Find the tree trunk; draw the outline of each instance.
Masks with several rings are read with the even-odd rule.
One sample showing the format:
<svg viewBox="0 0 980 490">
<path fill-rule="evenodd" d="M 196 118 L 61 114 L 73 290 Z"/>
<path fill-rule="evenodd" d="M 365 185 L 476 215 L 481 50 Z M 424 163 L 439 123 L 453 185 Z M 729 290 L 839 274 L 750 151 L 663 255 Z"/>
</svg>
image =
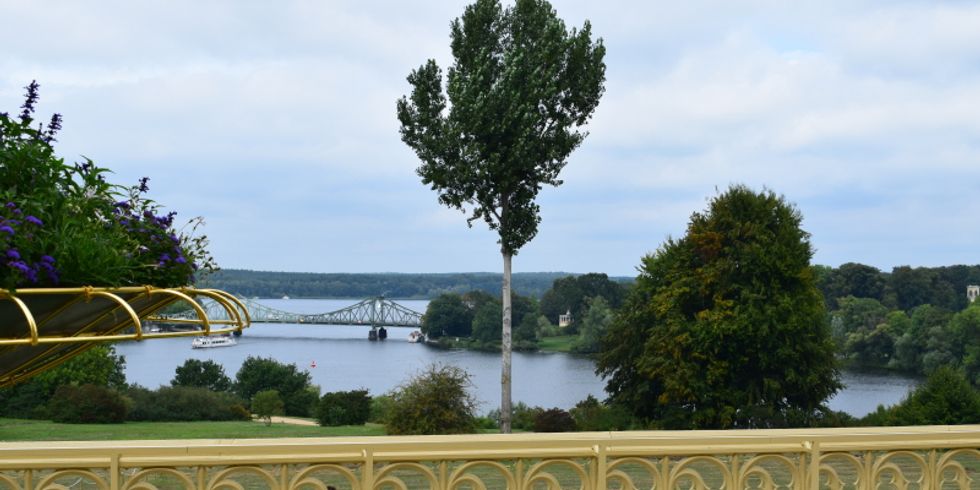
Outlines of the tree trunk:
<svg viewBox="0 0 980 490">
<path fill-rule="evenodd" d="M 504 266 L 502 289 L 502 373 L 501 379 L 502 391 L 500 412 L 501 416 L 500 433 L 511 433 L 511 415 L 512 411 L 511 394 L 511 321 L 512 314 L 511 295 L 511 264 L 512 254 L 502 251 Z"/>
</svg>

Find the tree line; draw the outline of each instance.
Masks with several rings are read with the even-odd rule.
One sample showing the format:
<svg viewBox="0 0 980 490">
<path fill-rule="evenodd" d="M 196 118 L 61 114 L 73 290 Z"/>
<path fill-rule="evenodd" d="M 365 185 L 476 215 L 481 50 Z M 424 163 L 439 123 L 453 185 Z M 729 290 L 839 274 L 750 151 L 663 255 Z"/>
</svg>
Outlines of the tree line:
<svg viewBox="0 0 980 490">
<path fill-rule="evenodd" d="M 203 278 L 196 283 L 196 287 L 221 289 L 240 296 L 272 298 L 287 296 L 297 298 L 355 298 L 360 299 L 382 295 L 393 298 L 414 299 L 432 299 L 444 293 L 463 293 L 476 290 L 499 295 L 502 274 L 496 273 L 309 273 L 258 271 L 236 269 L 222 269 Z M 513 273 L 514 289 L 528 296 L 539 298 L 550 288 L 555 279 L 576 275 L 568 272 Z M 617 276 L 616 281 L 629 282 L 630 278 Z"/>
</svg>

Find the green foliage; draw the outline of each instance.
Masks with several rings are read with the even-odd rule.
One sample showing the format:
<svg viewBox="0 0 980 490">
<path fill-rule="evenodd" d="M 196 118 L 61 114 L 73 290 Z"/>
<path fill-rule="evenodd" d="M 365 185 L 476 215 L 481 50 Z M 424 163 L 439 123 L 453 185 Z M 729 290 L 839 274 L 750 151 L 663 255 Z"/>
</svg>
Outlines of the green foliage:
<svg viewBox="0 0 980 490">
<path fill-rule="evenodd" d="M 371 399 L 370 413 L 368 421 L 371 423 L 383 424 L 387 417 L 393 400 L 390 396 L 387 395 L 373 396 Z"/>
<path fill-rule="evenodd" d="M 250 415 L 242 400 L 228 392 L 215 392 L 199 386 L 183 386 L 161 387 L 155 391 L 138 386 L 131 386 L 125 392 L 125 396 L 132 401 L 127 420 L 138 421 L 215 421 L 250 420 Z"/>
<path fill-rule="evenodd" d="M 500 302 L 495 301 L 486 303 L 481 306 L 475 311 L 474 316 L 472 330 L 472 335 L 473 339 L 486 343 L 499 344 L 501 340 L 501 330 L 502 316 Z"/>
<path fill-rule="evenodd" d="M 390 393 L 391 402 L 385 422 L 387 433 L 393 435 L 422 434 L 450 434 L 473 433 L 476 428 L 475 410 L 476 400 L 467 390 L 471 385 L 469 373 L 457 367 L 446 365 L 431 365 L 408 381 Z"/>
<path fill-rule="evenodd" d="M 78 386 L 89 384 L 120 390 L 126 386 L 124 373 L 125 357 L 116 355 L 113 345 L 99 344 L 88 349 L 56 367 L 38 374 L 19 384 L 9 387 L 0 389 L 0 412 L 8 416 L 27 418 L 43 418 L 47 416 L 46 405 L 59 387 L 66 385 Z"/>
<path fill-rule="evenodd" d="M 737 185 L 711 200 L 707 212 L 693 214 L 684 239 L 669 239 L 654 255 L 645 256 L 637 283 L 604 339 L 596 370 L 608 379 L 607 390 L 615 404 L 631 409 L 637 417 L 655 421 L 664 428 L 719 428 L 770 425 L 768 420 L 740 417 L 738 411 L 744 407 L 770 407 L 772 416 L 783 418 L 792 410 L 815 415 L 827 398 L 841 388 L 821 295 L 815 286 L 809 262 L 812 252 L 807 233 L 800 228 L 801 217 L 796 209 L 770 191 L 758 193 Z"/>
<path fill-rule="evenodd" d="M 295 298 L 362 298 L 373 297 L 383 290 L 390 298 L 434 298 L 445 293 L 460 294 L 476 290 L 489 294 L 500 295 L 502 274 L 498 273 L 310 273 L 280 272 L 222 269 L 203 278 L 195 285 L 200 288 L 216 288 L 249 297 L 255 296 L 276 298 L 286 295 Z M 512 274 L 513 288 L 538 298 L 550 287 L 555 279 L 571 274 L 562 272 L 520 272 Z M 616 278 L 623 282 L 632 278 Z"/>
<path fill-rule="evenodd" d="M 939 367 L 927 379 L 925 383 L 917 388 L 900 404 L 887 408 L 880 406 L 877 411 L 865 417 L 862 421 L 865 425 L 941 425 L 974 424 L 980 422 L 980 393 L 970 385 L 962 372 L 949 367 Z"/>
<path fill-rule="evenodd" d="M 512 406 L 512 415 L 511 417 L 513 429 L 525 431 L 534 431 L 534 422 L 537 417 L 544 409 L 536 406 L 532 407 L 523 402 L 518 402 Z M 499 409 L 494 409 L 489 412 L 487 416 L 499 425 L 501 418 Z"/>
<path fill-rule="evenodd" d="M 582 319 L 590 307 L 589 300 L 600 297 L 613 309 L 618 308 L 622 303 L 626 295 L 627 289 L 623 284 L 609 279 L 606 274 L 591 273 L 579 276 L 574 276 L 556 279 L 551 288 L 542 295 L 540 310 L 552 323 L 558 323 L 558 316 L 570 311 L 575 320 Z"/>
<path fill-rule="evenodd" d="M 7 260 L 0 269 L 0 286 L 9 289 L 19 287 L 100 285 L 111 286 L 151 284 L 170 287 L 191 284 L 197 268 L 213 269 L 213 264 L 206 251 L 207 239 L 177 232 L 173 227 L 174 214 L 158 215 L 158 205 L 144 197 L 147 187 L 145 178 L 136 186 L 128 189 L 106 182 L 107 169 L 97 167 L 89 159 L 81 164 L 69 165 L 55 155 L 53 145 L 57 131 L 61 128 L 61 115 L 55 114 L 47 125 L 34 123 L 34 112 L 38 97 L 38 83 L 32 82 L 28 87 L 23 110 L 17 118 L 0 112 L 0 247 Z M 192 221 L 191 233 L 201 221 Z"/>
<path fill-rule="evenodd" d="M 568 411 L 558 408 L 551 408 L 538 413 L 534 420 L 534 432 L 571 432 L 575 430 L 576 425 L 574 420 Z"/>
<path fill-rule="evenodd" d="M 316 402 L 319 398 L 319 394 L 311 382 L 310 374 L 306 371 L 300 372 L 295 364 L 283 364 L 271 358 L 261 358 L 249 356 L 243 363 L 236 376 L 236 381 L 233 386 L 233 391 L 244 400 L 251 400 L 258 392 L 266 390 L 276 390 L 283 401 L 286 415 L 305 417 L 310 415 Z M 257 411 L 252 406 L 252 412 Z"/>
<path fill-rule="evenodd" d="M 972 304 L 966 309 L 956 314 L 950 322 L 950 330 L 958 346 L 962 347 L 962 365 L 967 379 L 975 386 L 980 386 L 980 302 Z"/>
<path fill-rule="evenodd" d="M 479 0 L 465 9 L 463 16 L 452 23 L 451 44 L 454 63 L 449 69 L 445 93 L 440 69 L 432 59 L 409 75 L 408 80 L 414 89 L 410 97 L 401 97 L 396 107 L 403 141 L 415 151 L 423 164 L 417 169 L 424 182 L 438 192 L 440 203 L 461 210 L 468 204 L 473 209 L 468 221 L 484 220 L 491 229 L 499 231 L 502 253 L 512 256 L 535 235 L 540 218 L 534 201 L 543 184 L 559 185 L 558 175 L 571 152 L 583 141 L 585 134 L 575 130 L 590 118 L 603 92 L 605 48 L 600 41 L 593 43 L 588 21 L 581 30 L 568 31 L 549 3 L 541 0 L 520 0 L 511 8 L 503 9 L 497 0 Z"/>
<path fill-rule="evenodd" d="M 576 429 L 580 431 L 618 431 L 631 429 L 634 425 L 631 414 L 623 407 L 603 404 L 590 394 L 569 411 L 575 422 Z"/>
<path fill-rule="evenodd" d="M 333 392 L 327 393 L 319 400 L 316 417 L 321 426 L 362 425 L 368 421 L 371 415 L 372 401 L 366 390 L 352 390 L 354 391 Z"/>
<path fill-rule="evenodd" d="M 120 423 L 125 420 L 127 412 L 127 405 L 125 399 L 116 391 L 107 387 L 90 384 L 77 385 L 61 385 L 55 392 L 48 404 L 48 414 L 53 421 L 63 423 Z"/>
<path fill-rule="evenodd" d="M 224 372 L 223 367 L 211 360 L 207 360 L 187 359 L 184 364 L 176 368 L 175 376 L 171 383 L 172 386 L 185 386 L 202 387 L 212 391 L 230 391 L 231 387 L 231 380 Z"/>
<path fill-rule="evenodd" d="M 589 300 L 589 308 L 584 316 L 579 322 L 579 337 L 572 348 L 572 352 L 587 354 L 593 354 L 598 353 L 601 349 L 601 342 L 613 320 L 614 313 L 603 297 L 598 296 Z"/>
<path fill-rule="evenodd" d="M 252 399 L 252 410 L 255 415 L 264 420 L 267 426 L 271 424 L 271 420 L 272 416 L 283 415 L 284 411 L 284 403 L 280 397 L 278 390 L 265 390 L 257 392 Z"/>
<path fill-rule="evenodd" d="M 421 330 L 427 337 L 435 339 L 443 336 L 460 337 L 467 337 L 471 335 L 473 319 L 473 311 L 464 303 L 461 295 L 448 293 L 437 297 L 430 302 L 423 317 Z"/>
</svg>

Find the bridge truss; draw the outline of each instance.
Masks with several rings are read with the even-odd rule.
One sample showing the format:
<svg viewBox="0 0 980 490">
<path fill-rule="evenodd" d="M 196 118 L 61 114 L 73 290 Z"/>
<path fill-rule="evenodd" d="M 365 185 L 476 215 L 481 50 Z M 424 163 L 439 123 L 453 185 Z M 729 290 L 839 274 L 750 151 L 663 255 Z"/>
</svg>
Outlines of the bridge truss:
<svg viewBox="0 0 980 490">
<path fill-rule="evenodd" d="M 252 299 L 241 299 L 249 314 L 252 323 L 288 323 L 330 325 L 348 325 L 377 327 L 390 326 L 420 327 L 422 314 L 383 297 L 376 297 L 367 299 L 342 309 L 326 313 L 302 314 L 271 308 Z M 205 302 L 202 306 L 209 318 L 223 319 L 227 314 L 220 304 L 213 302 Z M 167 317 L 172 319 L 182 319 L 193 318 L 193 311 L 187 310 Z"/>
</svg>

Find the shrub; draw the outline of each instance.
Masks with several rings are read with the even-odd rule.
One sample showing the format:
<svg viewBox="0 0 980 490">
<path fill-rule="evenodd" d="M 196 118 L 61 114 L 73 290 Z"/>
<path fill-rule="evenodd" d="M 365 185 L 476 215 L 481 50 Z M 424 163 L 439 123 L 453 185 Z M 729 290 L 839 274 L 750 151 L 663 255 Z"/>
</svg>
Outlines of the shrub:
<svg viewBox="0 0 980 490">
<path fill-rule="evenodd" d="M 626 430 L 633 427 L 634 423 L 628 411 L 622 407 L 603 404 L 590 394 L 586 399 L 582 400 L 571 409 L 570 413 L 575 422 L 576 430 L 583 431 L 605 431 Z"/>
<path fill-rule="evenodd" d="M 319 398 L 319 394 L 317 388 L 311 385 L 311 375 L 305 371 L 300 372 L 295 364 L 283 364 L 271 358 L 261 358 L 249 356 L 243 363 L 236 376 L 236 380 L 233 389 L 238 396 L 245 400 L 251 400 L 257 393 L 267 390 L 276 390 L 284 404 L 284 413 L 288 415 L 306 417 L 310 415 Z M 253 406 L 252 411 L 256 412 Z"/>
<path fill-rule="evenodd" d="M 140 421 L 209 421 L 250 420 L 250 415 L 239 398 L 231 393 L 211 391 L 205 388 L 188 386 L 162 387 L 154 391 L 138 386 L 132 386 L 125 393 L 133 403 L 127 420 Z"/>
<path fill-rule="evenodd" d="M 321 426 L 362 425 L 367 422 L 371 414 L 371 398 L 366 390 L 356 390 L 352 391 L 326 393 L 320 400 L 317 409 L 317 420 Z"/>
<path fill-rule="evenodd" d="M 877 411 L 861 419 L 864 425 L 941 425 L 970 424 L 980 422 L 980 393 L 971 386 L 962 372 L 948 367 L 942 367 L 933 372 L 927 379 L 925 383 L 917 388 L 903 401 L 897 405 L 887 408 L 879 406 Z"/>
<path fill-rule="evenodd" d="M 265 390 L 256 394 L 252 400 L 252 410 L 260 418 L 265 420 L 266 426 L 271 425 L 271 417 L 277 415 L 282 415 L 284 410 L 284 404 L 279 395 L 278 391 L 274 390 Z"/>
<path fill-rule="evenodd" d="M 538 413 L 534 421 L 534 432 L 569 432 L 575 430 L 575 421 L 569 413 L 569 412 L 559 408 L 552 408 Z"/>
<path fill-rule="evenodd" d="M 518 402 L 512 405 L 512 429 L 522 431 L 534 431 L 534 421 L 538 414 L 545 410 L 539 406 L 531 407 L 523 402 Z M 487 416 L 495 421 L 498 427 L 500 423 L 500 410 L 495 408 L 489 412 Z"/>
<path fill-rule="evenodd" d="M 385 424 L 387 432 L 392 435 L 415 434 L 454 434 L 474 432 L 476 427 L 475 414 L 476 401 L 467 389 L 470 385 L 470 375 L 461 368 L 445 365 L 431 365 L 408 382 L 397 388 L 390 394 L 392 402 Z"/>
<path fill-rule="evenodd" d="M 387 395 L 379 395 L 381 396 L 376 396 L 371 399 L 371 404 L 370 413 L 368 421 L 374 423 L 379 423 L 383 424 L 386 419 L 391 408 L 392 401 L 393 401 L 391 397 Z"/>
<path fill-rule="evenodd" d="M 105 387 L 89 384 L 80 386 L 64 385 L 58 388 L 48 405 L 48 412 L 53 421 L 63 423 L 120 423 L 125 420 L 127 412 L 126 400 L 116 391 Z"/>
</svg>

